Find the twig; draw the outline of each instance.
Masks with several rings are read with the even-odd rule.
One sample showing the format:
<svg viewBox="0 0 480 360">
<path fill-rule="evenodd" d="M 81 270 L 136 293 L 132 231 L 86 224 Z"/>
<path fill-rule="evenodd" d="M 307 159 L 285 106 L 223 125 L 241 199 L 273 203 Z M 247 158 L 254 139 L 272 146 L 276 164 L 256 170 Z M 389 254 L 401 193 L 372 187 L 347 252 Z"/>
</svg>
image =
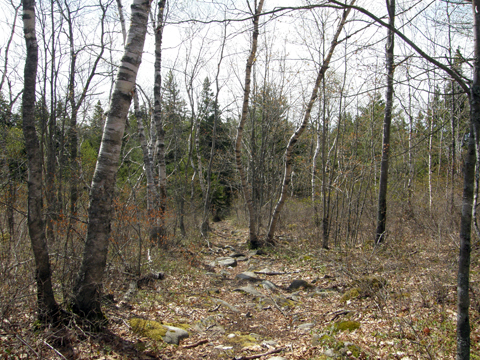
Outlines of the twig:
<svg viewBox="0 0 480 360">
<path fill-rule="evenodd" d="M 217 311 L 220 307 L 220 304 L 217 304 L 213 309 L 209 309 L 208 312 L 213 312 Z"/>
<path fill-rule="evenodd" d="M 17 334 L 16 333 L 16 337 L 31 350 L 37 357 L 38 359 L 39 357 L 39 356 L 35 350 L 25 341 Z"/>
<path fill-rule="evenodd" d="M 61 353 L 47 342 L 44 340 L 43 339 L 44 344 L 48 346 L 50 348 L 58 355 L 62 358 L 66 360 L 67 360 Z"/>
<path fill-rule="evenodd" d="M 246 356 L 236 357 L 232 360 L 250 360 L 259 358 L 265 356 L 281 352 L 283 349 L 284 348 L 280 348 L 278 349 L 272 350 L 268 352 L 262 354 Z"/>
<path fill-rule="evenodd" d="M 184 345 L 183 348 L 188 349 L 196 347 L 209 342 L 210 341 L 206 339 L 202 339 L 204 340 L 201 340 L 197 342 L 192 344 Z"/>
<path fill-rule="evenodd" d="M 285 272 L 269 271 L 254 271 L 255 274 L 266 275 L 272 276 L 277 275 L 283 275 L 287 274 L 289 273 Z"/>
</svg>

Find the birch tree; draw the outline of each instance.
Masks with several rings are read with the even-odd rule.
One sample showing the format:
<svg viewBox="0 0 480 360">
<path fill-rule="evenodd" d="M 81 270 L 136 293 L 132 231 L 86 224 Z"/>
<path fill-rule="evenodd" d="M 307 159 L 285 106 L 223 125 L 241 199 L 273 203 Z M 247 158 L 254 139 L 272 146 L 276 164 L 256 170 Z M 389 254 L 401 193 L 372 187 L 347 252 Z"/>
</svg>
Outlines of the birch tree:
<svg viewBox="0 0 480 360">
<path fill-rule="evenodd" d="M 118 163 L 127 116 L 134 91 L 137 74 L 141 62 L 146 33 L 151 0 L 134 0 L 131 9 L 132 13 L 130 26 L 124 52 L 116 79 L 115 86 L 105 126 L 90 193 L 90 203 L 88 211 L 88 220 L 87 235 L 82 262 L 73 291 L 72 308 L 74 312 L 85 318 L 92 320 L 100 326 L 106 321 L 101 309 L 102 282 L 107 258 L 113 206 L 113 199 Z"/>
<path fill-rule="evenodd" d="M 38 61 L 38 48 L 35 29 L 35 0 L 23 0 L 23 14 L 24 36 L 27 50 L 24 71 L 24 88 L 22 102 L 23 130 L 28 161 L 28 228 L 35 260 L 36 271 L 38 319 L 43 322 L 49 322 L 57 318 L 59 309 L 54 297 L 52 285 L 50 264 L 45 232 L 42 210 L 42 154 L 38 151 L 39 143 L 35 127 L 35 100 L 36 80 Z"/>
</svg>

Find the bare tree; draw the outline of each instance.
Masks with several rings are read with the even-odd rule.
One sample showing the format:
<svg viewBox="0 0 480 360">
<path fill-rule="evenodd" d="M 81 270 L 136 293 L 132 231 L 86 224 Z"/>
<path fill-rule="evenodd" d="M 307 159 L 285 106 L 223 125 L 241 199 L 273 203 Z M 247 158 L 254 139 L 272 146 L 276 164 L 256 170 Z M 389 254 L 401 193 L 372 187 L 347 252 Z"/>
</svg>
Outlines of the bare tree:
<svg viewBox="0 0 480 360">
<path fill-rule="evenodd" d="M 284 156 L 284 177 L 280 196 L 271 219 L 267 239 L 267 243 L 273 243 L 273 239 L 279 216 L 287 196 L 287 190 L 291 180 L 291 172 L 293 159 L 292 154 L 295 145 L 307 126 L 313 106 L 318 96 L 318 90 L 328 68 L 335 49 L 338 44 L 338 40 L 350 12 L 350 7 L 344 10 L 331 43 L 328 53 L 321 66 L 318 73 L 309 103 L 306 108 L 302 123 L 291 137 L 286 148 Z M 350 6 L 354 4 L 356 0 L 352 0 Z"/>
<path fill-rule="evenodd" d="M 242 188 L 245 202 L 247 206 L 249 214 L 249 247 L 254 249 L 259 247 L 259 243 L 257 234 L 256 225 L 257 220 L 254 210 L 251 192 L 247 184 L 247 179 L 246 174 L 243 168 L 241 156 L 243 130 L 248 114 L 248 108 L 251 85 L 251 74 L 253 65 L 255 61 L 259 31 L 259 21 L 263 6 L 265 0 L 259 0 L 259 4 L 256 0 L 254 2 L 253 25 L 253 30 L 251 48 L 249 57 L 247 60 L 245 75 L 244 92 L 241 117 L 237 129 L 237 133 L 235 143 L 235 156 L 237 169 L 240 175 Z"/>
<path fill-rule="evenodd" d="M 77 160 L 78 146 L 77 123 L 78 113 L 86 97 L 94 78 L 97 73 L 97 69 L 105 51 L 105 23 L 107 12 L 110 2 L 105 4 L 100 0 L 99 5 L 101 18 L 100 21 L 100 42 L 97 46 L 99 50 L 94 59 L 83 87 L 78 96 L 76 95 L 77 77 L 78 70 L 77 65 L 77 60 L 81 51 L 85 50 L 85 46 L 77 47 L 74 40 L 78 38 L 75 32 L 75 19 L 76 13 L 81 9 L 72 9 L 70 2 L 65 0 L 61 9 L 62 15 L 67 25 L 70 56 L 67 100 L 70 106 L 70 112 L 69 116 L 70 120 L 68 138 L 69 138 L 70 158 L 71 175 L 70 188 L 70 214 L 76 217 L 78 193 L 77 185 L 78 179 L 78 167 Z"/>
<path fill-rule="evenodd" d="M 133 0 L 131 22 L 123 56 L 118 73 L 102 139 L 100 150 L 90 192 L 90 204 L 88 212 L 88 220 L 87 235 L 81 267 L 74 288 L 72 303 L 72 310 L 81 316 L 92 320 L 101 326 L 105 319 L 101 309 L 102 283 L 108 250 L 116 175 L 118 167 L 118 163 L 127 116 L 134 91 L 137 74 L 141 62 L 146 33 L 151 1 Z"/>
<path fill-rule="evenodd" d="M 27 51 L 24 72 L 24 86 L 22 106 L 23 124 L 23 129 L 28 160 L 28 227 L 35 259 L 36 271 L 38 318 L 42 321 L 51 321 L 57 318 L 59 309 L 55 300 L 52 286 L 50 264 L 42 212 L 42 154 L 38 151 L 39 145 L 35 127 L 35 95 L 38 60 L 38 48 L 35 30 L 35 0 L 23 0 L 23 16 L 24 34 Z"/>
<path fill-rule="evenodd" d="M 160 209 L 160 216 L 156 222 L 156 226 L 152 228 L 153 232 L 153 237 L 158 240 L 166 234 L 165 223 L 167 192 L 166 164 L 165 159 L 165 134 L 162 116 L 162 99 L 161 94 L 162 78 L 161 74 L 162 56 L 162 47 L 163 31 L 165 24 L 164 18 L 165 8 L 167 4 L 167 0 L 160 0 L 158 4 L 157 17 L 155 27 L 155 56 L 154 99 L 154 110 L 153 117 L 156 130 L 156 140 L 154 152 L 158 170 L 158 197 L 157 201 Z"/>
<path fill-rule="evenodd" d="M 390 144 L 390 129 L 392 117 L 393 101 L 394 59 L 394 39 L 395 35 L 392 29 L 395 25 L 395 0 L 387 0 L 387 7 L 389 19 L 389 26 L 387 38 L 386 53 L 386 63 L 387 77 L 386 98 L 383 128 L 383 133 L 382 156 L 380 176 L 379 187 L 377 215 L 377 226 L 375 238 L 375 243 L 382 243 L 385 239 L 387 203 L 386 198 L 387 193 L 388 175 Z"/>
</svg>

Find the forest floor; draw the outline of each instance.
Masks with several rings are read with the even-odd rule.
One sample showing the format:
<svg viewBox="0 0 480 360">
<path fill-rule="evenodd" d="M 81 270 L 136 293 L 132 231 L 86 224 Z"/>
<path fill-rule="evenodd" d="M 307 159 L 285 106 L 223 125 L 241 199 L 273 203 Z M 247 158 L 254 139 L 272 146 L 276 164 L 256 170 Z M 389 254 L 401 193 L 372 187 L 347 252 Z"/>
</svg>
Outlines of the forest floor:
<svg viewBox="0 0 480 360">
<path fill-rule="evenodd" d="M 399 243 L 390 243 L 374 248 L 370 245 L 324 250 L 317 244 L 286 234 L 278 237 L 276 247 L 255 253 L 247 249 L 248 230 L 236 228 L 230 220 L 214 224 L 209 244 L 186 247 L 173 247 L 162 252 L 151 266 L 166 275 L 162 280 L 145 281 L 133 295 L 125 299 L 129 281 L 113 282 L 105 285 L 113 301 L 103 305 L 110 324 L 103 333 L 89 333 L 72 321 L 68 327 L 33 330 L 34 313 L 29 309 L 9 319 L 5 318 L 0 326 L 0 358 L 82 359 L 269 359 L 277 356 L 286 359 L 454 359 L 456 340 L 456 261 L 459 246 L 453 238 L 442 241 L 411 238 Z M 472 359 L 480 359 L 480 297 L 479 288 L 480 274 L 479 247 L 474 247 L 472 254 L 471 278 L 473 290 L 471 294 Z M 183 327 L 190 333 L 177 347 L 154 339 L 146 329 L 133 326 L 135 318 Z M 217 258 L 233 256 L 237 266 L 222 266 Z M 254 278 L 240 279 L 237 275 L 246 272 Z"/>
</svg>

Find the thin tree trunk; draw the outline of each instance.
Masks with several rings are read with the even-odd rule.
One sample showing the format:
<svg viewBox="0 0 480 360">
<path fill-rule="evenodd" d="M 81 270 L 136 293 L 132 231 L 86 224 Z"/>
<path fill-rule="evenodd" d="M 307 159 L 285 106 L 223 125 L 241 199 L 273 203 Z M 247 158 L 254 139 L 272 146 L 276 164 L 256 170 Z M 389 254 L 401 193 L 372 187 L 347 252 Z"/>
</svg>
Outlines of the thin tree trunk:
<svg viewBox="0 0 480 360">
<path fill-rule="evenodd" d="M 218 101 L 220 89 L 219 80 L 221 65 L 223 58 L 224 51 L 227 35 L 227 27 L 225 23 L 223 40 L 220 53 L 220 58 L 217 65 L 217 71 L 215 79 L 216 92 L 214 102 L 214 122 L 212 132 L 212 143 L 210 151 L 210 157 L 207 169 L 207 178 L 206 191 L 204 203 L 203 217 L 202 222 L 201 228 L 202 234 L 205 238 L 207 236 L 210 227 L 208 223 L 208 215 L 210 211 L 211 204 L 211 200 L 212 186 L 211 181 L 214 157 L 215 157 L 215 153 L 217 130 L 217 125 L 219 120 L 219 116 Z"/>
<path fill-rule="evenodd" d="M 259 32 L 259 19 L 262 11 L 264 0 L 259 0 L 259 4 L 256 6 L 253 18 L 253 32 L 251 50 L 246 66 L 244 94 L 241 116 L 237 130 L 235 145 L 235 156 L 237 169 L 240 175 L 242 188 L 245 201 L 249 214 L 249 247 L 254 249 L 259 247 L 256 226 L 257 220 L 254 212 L 253 203 L 251 192 L 247 184 L 247 179 L 242 162 L 241 154 L 243 131 L 247 117 L 250 91 L 251 85 L 251 75 L 253 64 L 255 60 L 257 48 L 257 44 Z"/>
<path fill-rule="evenodd" d="M 387 204 L 386 199 L 387 193 L 389 158 L 390 144 L 390 128 L 392 116 L 393 100 L 394 60 L 394 32 L 390 29 L 388 29 L 386 53 L 387 83 L 383 134 L 382 157 L 379 187 L 377 219 L 377 226 L 375 238 L 375 243 L 382 243 L 385 239 Z M 394 28 L 395 12 L 395 0 L 387 0 L 387 8 L 389 16 L 389 25 Z"/>
<path fill-rule="evenodd" d="M 329 206 L 330 200 L 329 187 L 327 183 L 328 161 L 327 147 L 329 127 L 328 124 L 327 108 L 326 91 L 325 76 L 322 82 L 322 143 L 322 192 L 323 206 L 322 229 L 323 235 L 322 244 L 322 248 L 328 249 L 330 211 Z"/>
<path fill-rule="evenodd" d="M 48 121 L 48 132 L 47 147 L 46 174 L 45 178 L 46 182 L 45 194 L 47 205 L 46 232 L 48 240 L 52 243 L 55 241 L 54 224 L 54 214 L 58 211 L 56 195 L 55 177 L 56 171 L 56 157 L 57 153 L 55 148 L 57 139 L 56 130 L 56 82 L 55 69 L 56 59 L 55 54 L 56 50 L 55 45 L 55 35 L 52 33 L 51 40 L 51 45 L 50 92 L 50 117 Z M 54 9 L 54 1 L 51 1 L 51 25 L 53 30 L 55 28 Z"/>
<path fill-rule="evenodd" d="M 267 237 L 267 243 L 273 243 L 273 238 L 281 210 L 282 209 L 287 196 L 287 190 L 290 183 L 290 177 L 293 159 L 292 158 L 292 153 L 295 145 L 299 138 L 303 133 L 310 118 L 310 114 L 318 95 L 318 90 L 321 82 L 324 77 L 335 49 L 338 44 L 338 39 L 342 31 L 351 9 L 347 7 L 344 11 L 340 22 L 338 26 L 326 58 L 318 73 L 309 103 L 308 103 L 302 123 L 291 137 L 288 144 L 284 155 L 285 159 L 284 176 L 279 199 L 277 203 L 271 220 Z M 350 7 L 354 4 L 356 0 L 351 0 Z"/>
<path fill-rule="evenodd" d="M 148 148 L 147 140 L 145 134 L 144 125 L 142 115 L 139 104 L 138 95 L 137 91 L 135 91 L 134 98 L 134 109 L 137 121 L 138 135 L 139 140 L 143 155 L 144 167 L 147 183 L 147 211 L 149 215 L 149 221 L 155 206 L 156 194 L 156 190 L 153 167 L 153 160 Z"/>
<path fill-rule="evenodd" d="M 136 78 L 141 61 L 146 32 L 151 1 L 134 0 L 132 7 L 132 18 L 124 53 L 118 73 L 108 115 L 106 122 L 96 167 L 91 187 L 89 208 L 88 213 L 89 218 L 87 230 L 87 235 L 81 267 L 73 291 L 72 308 L 74 312 L 83 317 L 100 322 L 94 325 L 102 325 L 105 321 L 101 308 L 101 302 L 102 284 L 108 250 L 116 175 L 118 168 L 118 163 L 125 127 L 126 119 L 134 91 Z"/>
<path fill-rule="evenodd" d="M 434 118 L 435 114 L 433 108 L 431 111 L 429 122 L 430 120 L 429 129 L 429 134 L 428 155 L 428 183 L 429 205 L 429 210 L 431 213 L 432 207 L 432 171 L 433 173 L 432 164 L 433 140 L 433 130 Z M 430 104 L 430 99 L 429 102 Z"/>
<path fill-rule="evenodd" d="M 166 232 L 165 223 L 167 192 L 165 152 L 165 133 L 163 123 L 161 103 L 161 84 L 162 80 L 161 73 L 162 49 L 162 44 L 164 24 L 164 12 L 166 4 L 166 0 L 160 0 L 158 6 L 157 21 L 155 31 L 155 58 L 154 69 L 155 73 L 154 84 L 154 122 L 156 129 L 156 137 L 155 152 L 158 169 L 158 201 L 160 213 L 154 228 L 156 234 L 151 234 L 156 239 L 161 241 Z"/>
<path fill-rule="evenodd" d="M 35 127 L 35 94 L 38 57 L 38 47 L 35 32 L 35 0 L 23 0 L 23 13 L 24 35 L 27 49 L 24 72 L 24 86 L 22 108 L 24 138 L 28 161 L 28 225 L 32 248 L 35 257 L 37 292 L 38 319 L 43 322 L 50 322 L 57 318 L 59 309 L 54 297 L 51 279 L 51 274 L 48 250 L 46 240 L 44 222 L 42 216 L 42 154 L 38 151 L 39 145 Z"/>
<path fill-rule="evenodd" d="M 477 10 L 480 5 L 479 0 L 473 0 L 472 5 L 474 24 L 473 28 L 474 38 L 474 50 L 475 58 L 474 63 L 473 80 L 469 96 L 471 124 L 470 134 L 467 153 L 464 168 L 464 181 L 461 222 L 460 227 L 460 244 L 459 259 L 457 281 L 457 349 L 456 360 L 470 360 L 470 332 L 469 311 L 470 301 L 469 297 L 470 279 L 471 228 L 472 220 L 472 209 L 474 193 L 475 171 L 475 164 L 480 155 L 480 149 L 475 144 L 475 139 L 478 141 L 480 134 L 480 14 Z"/>
</svg>

